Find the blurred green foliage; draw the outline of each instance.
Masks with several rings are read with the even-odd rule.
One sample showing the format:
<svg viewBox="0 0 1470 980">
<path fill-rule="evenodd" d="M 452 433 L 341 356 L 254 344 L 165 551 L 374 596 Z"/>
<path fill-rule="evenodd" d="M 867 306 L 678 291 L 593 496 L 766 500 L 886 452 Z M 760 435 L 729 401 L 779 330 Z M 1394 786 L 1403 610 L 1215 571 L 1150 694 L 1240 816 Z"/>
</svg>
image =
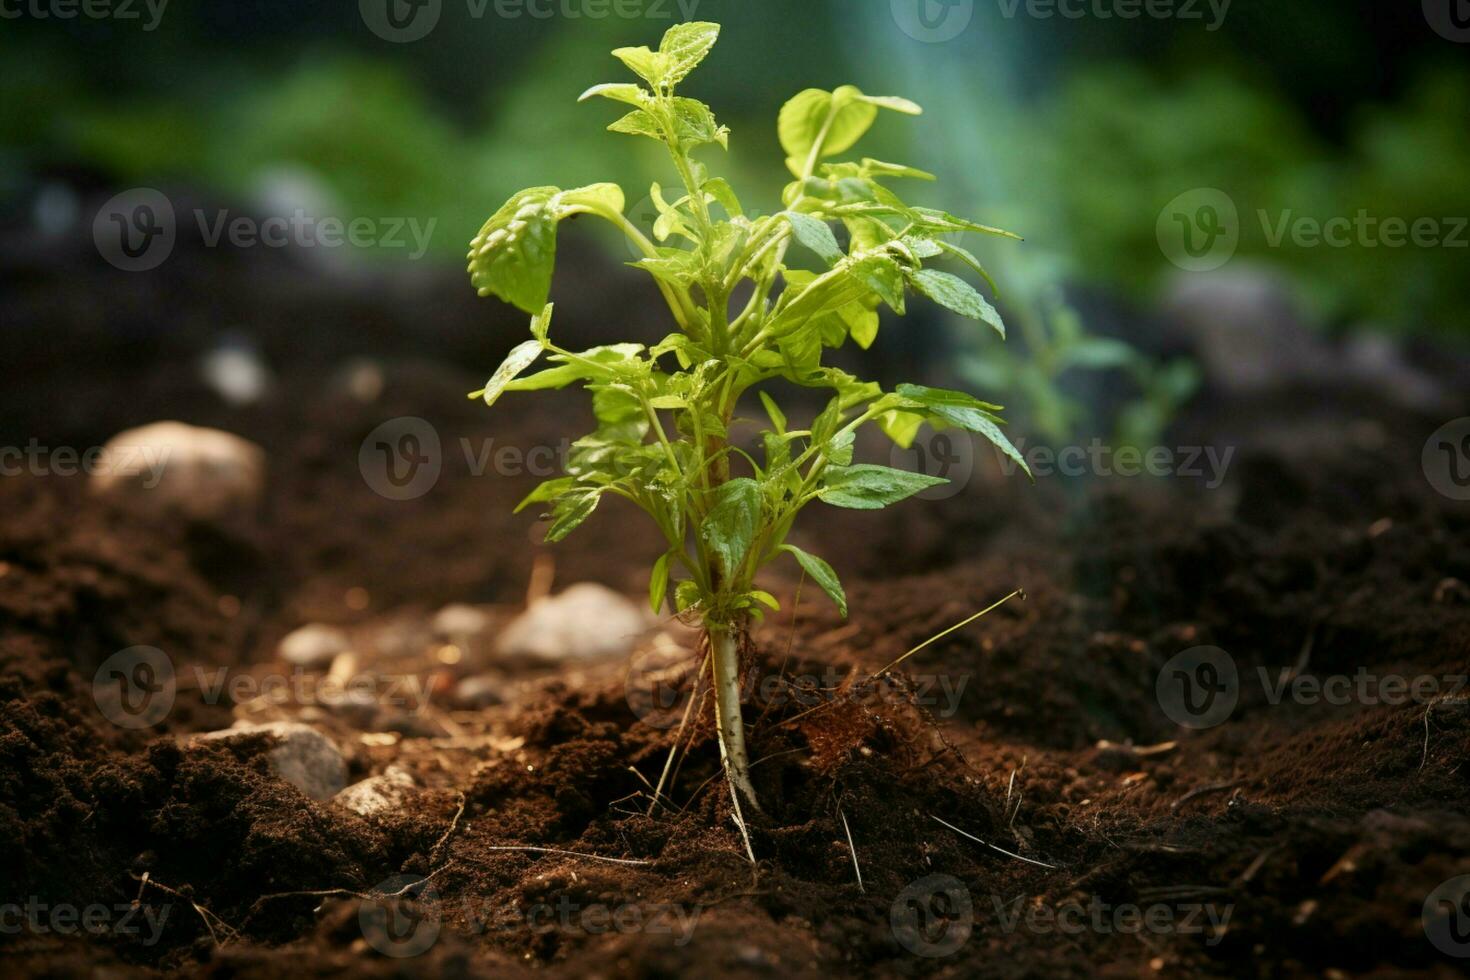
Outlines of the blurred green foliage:
<svg viewBox="0 0 1470 980">
<path fill-rule="evenodd" d="M 1202 74 L 1170 88 L 1138 68 L 1102 67 L 1077 72 L 1039 116 L 1021 151 L 1040 163 L 1060 200 L 1055 216 L 1065 224 L 1078 268 L 1092 281 L 1121 284 L 1147 295 L 1170 270 L 1161 260 L 1154 224 L 1160 209 L 1178 194 L 1202 186 L 1222 189 L 1236 201 L 1242 226 L 1239 255 L 1287 268 L 1319 315 L 1329 319 L 1364 319 L 1398 327 L 1463 325 L 1470 297 L 1464 217 L 1470 216 L 1470 129 L 1465 123 L 1470 70 L 1446 67 L 1423 74 L 1401 105 L 1377 105 L 1358 113 L 1342 147 L 1324 144 L 1308 120 L 1272 94 L 1218 74 Z M 1461 227 L 1460 247 L 1387 246 L 1371 231 L 1345 247 L 1270 240 L 1283 219 L 1356 220 L 1361 211 L 1376 219 L 1437 219 L 1446 235 Z"/>
</svg>

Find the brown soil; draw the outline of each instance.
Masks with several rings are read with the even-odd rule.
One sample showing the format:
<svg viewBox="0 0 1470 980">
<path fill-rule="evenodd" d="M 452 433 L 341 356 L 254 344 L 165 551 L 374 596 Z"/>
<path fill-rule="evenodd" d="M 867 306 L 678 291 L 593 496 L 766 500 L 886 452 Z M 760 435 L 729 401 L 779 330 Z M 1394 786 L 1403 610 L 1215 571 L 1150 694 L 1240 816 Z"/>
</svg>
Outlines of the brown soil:
<svg viewBox="0 0 1470 980">
<path fill-rule="evenodd" d="M 312 302 L 344 323 L 361 314 L 372 332 L 292 358 L 286 313 L 270 298 L 239 299 L 283 373 L 266 404 L 230 413 L 185 381 L 196 341 L 175 338 L 160 354 L 106 352 L 50 371 L 49 394 L 72 407 L 45 422 L 34 377 L 4 399 L 5 442 L 92 445 L 130 424 L 168 416 L 225 427 L 263 444 L 272 459 L 267 510 L 248 533 L 191 528 L 102 506 L 75 479 L 0 478 L 0 902 L 117 906 L 165 914 L 158 934 L 0 933 L 0 948 L 15 974 L 661 976 L 1458 975 L 1425 937 L 1420 908 L 1437 884 L 1470 870 L 1470 715 L 1463 696 L 1394 705 L 1273 703 L 1258 674 L 1461 676 L 1470 661 L 1470 512 L 1427 487 L 1416 462 L 1422 437 L 1443 420 L 1402 416 L 1362 397 L 1299 392 L 1259 405 L 1226 486 L 1210 492 L 1186 480 L 1007 483 L 991 472 L 955 499 L 877 514 L 814 513 L 803 534 L 843 572 L 854 612 L 848 624 L 793 576 L 774 584 L 786 610 L 756 633 L 748 713 L 762 814 L 747 814 L 753 867 L 732 816 L 703 699 L 662 806 L 650 807 L 675 731 L 642 724 L 629 706 L 625 664 L 506 674 L 507 704 L 473 713 L 454 709 L 446 692 L 476 662 L 442 665 L 422 625 L 443 604 L 464 600 L 517 610 L 538 554 L 532 518 L 508 514 L 534 478 L 475 478 L 455 455 L 458 438 L 556 444 L 584 412 L 575 400 L 509 401 L 492 415 L 462 399 L 475 376 L 409 357 L 434 343 L 418 296 Z M 420 714 L 363 718 L 313 707 L 215 703 L 189 685 L 161 727 L 134 733 L 107 723 L 92 698 L 92 673 L 112 652 L 141 643 L 169 651 L 178 666 L 268 672 L 277 639 L 311 620 L 351 626 L 371 669 L 426 677 L 434 697 Z M 407 804 L 370 819 L 306 798 L 269 772 L 265 738 L 226 747 L 185 741 L 234 717 L 306 719 L 342 745 L 354 780 L 404 766 L 422 786 Z M 422 500 L 395 504 L 372 493 L 357 470 L 357 446 L 378 423 L 402 414 L 431 419 L 450 447 L 442 481 Z M 1159 669 L 1179 651 L 1208 644 L 1229 651 L 1241 672 L 1240 705 L 1227 723 L 1195 733 L 1169 720 L 1154 693 Z M 595 579 L 636 595 L 653 553 L 612 506 L 553 554 L 558 583 Z M 1048 913 L 1098 904 L 1164 908 L 1187 921 L 1167 930 L 1047 929 Z M 42 339 L 38 292 L 55 285 L 20 276 L 29 287 L 16 358 L 30 368 L 96 340 L 84 327 Z M 1289 454 L 1261 449 L 1273 417 L 1306 399 L 1328 407 L 1316 447 Z M 324 380 L 331 366 L 360 353 L 383 359 L 387 388 L 366 405 Z M 414 959 L 385 957 L 373 914 L 438 925 L 438 940 Z M 483 308 L 454 309 L 440 343 L 478 368 L 510 340 L 470 341 Z M 1027 594 L 924 650 L 883 683 L 866 678 L 915 645 L 1021 586 Z M 188 323 L 205 296 L 174 295 L 172 323 Z M 1367 418 L 1384 438 L 1356 441 L 1342 434 Z M 1209 412 L 1181 422 L 1208 432 Z M 75 309 L 57 322 L 91 323 Z"/>
</svg>

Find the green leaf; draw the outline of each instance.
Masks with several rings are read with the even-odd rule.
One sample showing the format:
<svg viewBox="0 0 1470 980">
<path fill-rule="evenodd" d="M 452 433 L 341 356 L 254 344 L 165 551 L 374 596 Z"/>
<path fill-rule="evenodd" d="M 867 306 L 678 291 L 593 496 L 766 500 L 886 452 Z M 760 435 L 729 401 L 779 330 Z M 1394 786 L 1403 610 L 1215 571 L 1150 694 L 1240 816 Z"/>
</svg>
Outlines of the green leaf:
<svg viewBox="0 0 1470 980">
<path fill-rule="evenodd" d="M 821 145 L 817 152 L 818 157 L 834 156 L 852 147 L 874 123 L 880 108 L 916 115 L 922 111 L 916 104 L 901 98 L 867 96 L 850 84 L 829 92 L 819 89 L 808 89 L 798 94 L 782 108 L 778 122 L 778 133 L 791 170 L 798 177 L 805 176 L 804 169 L 819 141 Z"/>
<path fill-rule="evenodd" d="M 814 580 L 833 601 L 844 619 L 848 617 L 848 606 L 844 591 L 837 575 L 831 566 L 824 560 L 790 544 L 781 546 L 782 551 L 792 554 L 808 576 Z"/>
<path fill-rule="evenodd" d="M 785 415 L 772 398 L 762 390 L 758 395 L 772 423 L 775 432 L 779 435 L 784 435 L 787 427 L 787 419 Z"/>
<path fill-rule="evenodd" d="M 895 312 L 901 315 L 905 312 L 905 282 L 904 271 L 896 260 L 887 255 L 869 253 L 851 265 L 851 273 L 875 293 Z"/>
<path fill-rule="evenodd" d="M 533 316 L 530 326 L 531 335 L 544 346 L 548 343 L 550 325 L 554 311 L 554 304 L 548 303 L 539 314 Z"/>
<path fill-rule="evenodd" d="M 625 196 L 620 186 L 614 183 L 599 183 L 584 187 L 561 192 L 555 201 L 558 207 L 557 219 L 561 220 L 573 214 L 588 211 L 610 211 L 621 215 L 625 207 Z"/>
<path fill-rule="evenodd" d="M 723 178 L 712 178 L 701 185 L 704 192 L 715 199 L 730 217 L 741 217 L 744 213 L 741 203 L 731 185 Z"/>
<path fill-rule="evenodd" d="M 709 107 L 695 99 L 676 97 L 671 102 L 675 129 L 680 141 L 687 148 L 708 143 L 717 143 L 727 150 L 729 131 L 717 123 Z"/>
<path fill-rule="evenodd" d="M 631 70 L 650 84 L 656 87 L 661 80 L 666 61 L 646 46 L 617 48 L 611 53 Z"/>
<path fill-rule="evenodd" d="M 616 184 L 605 183 L 564 191 L 552 186 L 527 189 L 514 196 L 488 220 L 470 244 L 468 272 L 481 297 L 494 294 L 531 314 L 539 313 L 547 305 L 556 255 L 558 222 L 569 216 L 590 211 L 607 210 L 621 213 L 624 205 L 623 193 Z"/>
<path fill-rule="evenodd" d="M 850 467 L 835 467 L 828 470 L 824 488 L 820 492 L 821 499 L 828 504 L 849 509 L 876 510 L 901 501 L 932 487 L 947 484 L 949 480 L 873 464 L 861 464 Z"/>
<path fill-rule="evenodd" d="M 780 603 L 771 593 L 761 590 L 754 590 L 748 594 L 756 601 L 766 606 L 774 611 L 780 611 Z"/>
<path fill-rule="evenodd" d="M 844 254 L 832 231 L 824 221 L 806 214 L 789 211 L 781 213 L 791 225 L 795 237 L 800 243 L 814 252 L 830 267 L 842 259 Z"/>
<path fill-rule="evenodd" d="M 869 349 L 876 338 L 880 324 L 880 318 L 876 310 L 860 304 L 851 304 L 838 313 L 847 321 L 850 333 L 854 341 L 864 350 Z M 852 312 L 856 306 L 858 312 Z"/>
<path fill-rule="evenodd" d="M 641 87 L 632 83 L 604 83 L 590 88 L 579 97 L 578 102 L 584 102 L 595 97 L 601 97 L 628 104 L 640 108 L 648 104 L 650 98 L 647 92 Z"/>
<path fill-rule="evenodd" d="M 1004 338 L 1006 334 L 1004 323 L 996 309 L 968 283 L 952 274 L 932 269 L 925 269 L 911 274 L 910 279 L 918 290 L 941 305 L 961 315 L 990 325 Z"/>
<path fill-rule="evenodd" d="M 715 491 L 715 502 L 700 528 L 701 537 L 718 559 L 722 572 L 727 576 L 733 576 L 745 559 L 758 530 L 761 512 L 761 494 L 759 484 L 750 478 L 738 478 L 725 483 Z"/>
<path fill-rule="evenodd" d="M 651 609 L 655 614 L 659 613 L 663 605 L 669 583 L 669 568 L 673 552 L 666 552 L 656 561 L 653 567 L 650 580 L 649 595 Z"/>
<path fill-rule="evenodd" d="M 904 449 L 911 447 L 925 421 L 925 415 L 895 410 L 882 414 L 877 420 L 880 428 L 895 444 Z"/>
<path fill-rule="evenodd" d="M 543 349 L 540 340 L 533 340 L 522 343 L 513 349 L 480 394 L 487 406 L 493 406 L 509 385 L 513 381 L 539 357 Z"/>
<path fill-rule="evenodd" d="M 681 580 L 676 584 L 675 593 L 675 603 L 677 611 L 682 612 L 698 605 L 703 599 L 703 594 L 697 583 L 689 580 Z"/>
<path fill-rule="evenodd" d="M 556 227 L 558 218 L 551 201 L 559 191 L 556 187 L 539 187 L 523 191 L 513 197 L 487 221 L 471 244 L 469 271 L 472 283 L 481 296 L 493 294 L 529 313 L 541 311 L 547 305 L 556 253 Z"/>
<path fill-rule="evenodd" d="M 973 427 L 981 421 L 994 421 L 996 413 L 1002 410 L 1000 406 L 981 401 L 966 393 L 911 384 L 900 384 L 894 392 L 906 402 L 905 408 L 919 407 L 948 423 L 972 431 L 978 431 Z"/>
<path fill-rule="evenodd" d="M 893 96 L 861 96 L 862 100 L 872 105 L 910 115 L 921 115 L 924 111 L 919 105 L 905 98 Z"/>
<path fill-rule="evenodd" d="M 571 358 L 561 354 L 552 355 L 551 360 L 566 362 L 559 366 L 527 377 L 517 378 L 504 389 L 510 392 L 522 392 L 558 389 L 581 380 L 604 382 L 611 381 L 639 367 L 637 359 L 643 348 L 636 344 L 620 344 L 591 349 Z"/>
<path fill-rule="evenodd" d="M 518 514 L 533 504 L 549 502 L 557 499 L 577 484 L 573 477 L 562 477 L 544 482 L 518 504 L 513 512 Z"/>
<path fill-rule="evenodd" d="M 922 407 L 932 417 L 983 436 L 1017 464 L 1031 477 L 1031 472 L 1024 458 L 999 428 L 995 414 L 1000 407 L 974 398 L 966 393 L 905 384 L 897 387 L 896 394 L 914 406 Z"/>
<path fill-rule="evenodd" d="M 663 37 L 660 46 L 660 53 L 664 61 L 661 80 L 670 86 L 679 83 L 702 62 L 717 42 L 720 32 L 720 25 L 709 22 L 691 22 L 676 25 L 668 30 Z"/>
<path fill-rule="evenodd" d="M 779 115 L 778 132 L 781 144 L 788 157 L 788 164 L 796 176 L 804 176 L 804 166 L 820 140 L 819 156 L 833 156 L 850 148 L 863 136 L 876 120 L 878 107 L 861 99 L 862 93 L 853 86 L 844 86 L 833 92 L 813 88 L 805 90 L 786 103 Z"/>
<path fill-rule="evenodd" d="M 565 494 L 558 499 L 552 513 L 552 525 L 545 537 L 546 543 L 555 543 L 562 540 L 589 518 L 598 506 L 603 491 L 599 487 Z"/>
<path fill-rule="evenodd" d="M 664 132 L 655 118 L 647 112 L 640 109 L 629 113 L 608 126 L 608 130 L 612 132 L 647 137 L 661 141 L 665 140 Z"/>
<path fill-rule="evenodd" d="M 830 440 L 823 446 L 822 453 L 831 463 L 840 466 L 847 466 L 852 463 L 856 436 L 855 432 L 849 431 L 844 433 L 839 433 Z"/>
<path fill-rule="evenodd" d="M 984 279 L 994 293 L 999 295 L 999 291 L 994 280 L 973 253 L 959 245 L 946 241 L 938 240 L 934 242 L 941 250 L 960 259 Z"/>
</svg>

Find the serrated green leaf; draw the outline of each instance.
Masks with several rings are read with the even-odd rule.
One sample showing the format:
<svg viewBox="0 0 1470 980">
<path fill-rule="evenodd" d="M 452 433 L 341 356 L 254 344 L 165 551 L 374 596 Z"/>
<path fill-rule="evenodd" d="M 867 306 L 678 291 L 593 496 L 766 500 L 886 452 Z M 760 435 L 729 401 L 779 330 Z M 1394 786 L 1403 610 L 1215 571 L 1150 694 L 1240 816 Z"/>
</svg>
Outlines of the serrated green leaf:
<svg viewBox="0 0 1470 980">
<path fill-rule="evenodd" d="M 513 197 L 487 221 L 471 244 L 469 271 L 472 284 L 482 296 L 493 294 L 529 313 L 537 313 L 547 305 L 556 253 L 556 229 L 558 218 L 551 201 L 560 191 L 553 186 L 524 190 Z"/>
<path fill-rule="evenodd" d="M 787 211 L 782 213 L 792 227 L 794 236 L 800 243 L 817 254 L 830 267 L 842 259 L 844 254 L 833 233 L 825 222 L 809 215 L 791 211 Z"/>
<path fill-rule="evenodd" d="M 680 141 L 688 148 L 707 143 L 717 143 L 728 150 L 728 130 L 718 124 L 709 107 L 695 99 L 676 97 L 671 102 L 675 129 Z"/>
<path fill-rule="evenodd" d="M 826 561 L 795 546 L 787 544 L 782 546 L 781 550 L 792 554 L 808 576 L 812 578 L 835 603 L 842 617 L 846 619 L 848 615 L 848 606 L 844 591 L 837 575 L 831 566 Z"/>
<path fill-rule="evenodd" d="M 1005 326 L 997 310 L 968 283 L 952 274 L 932 269 L 923 269 L 911 274 L 910 279 L 918 290 L 941 305 L 961 315 L 990 325 L 1004 338 L 1006 334 Z"/>
<path fill-rule="evenodd" d="M 759 483 L 751 479 L 739 477 L 724 484 L 715 493 L 715 502 L 700 527 L 701 537 L 716 557 L 725 576 L 732 576 L 744 561 L 757 533 L 761 514 L 761 495 Z"/>
<path fill-rule="evenodd" d="M 825 503 L 849 509 L 876 510 L 901 501 L 932 487 L 949 483 L 945 479 L 872 464 L 860 464 L 855 466 L 830 468 L 820 496 Z"/>
<path fill-rule="evenodd" d="M 720 25 L 708 22 L 691 22 L 676 25 L 668 30 L 663 37 L 660 46 L 660 54 L 665 58 L 661 81 L 671 85 L 679 83 L 702 62 L 717 42 L 720 32 Z"/>
</svg>

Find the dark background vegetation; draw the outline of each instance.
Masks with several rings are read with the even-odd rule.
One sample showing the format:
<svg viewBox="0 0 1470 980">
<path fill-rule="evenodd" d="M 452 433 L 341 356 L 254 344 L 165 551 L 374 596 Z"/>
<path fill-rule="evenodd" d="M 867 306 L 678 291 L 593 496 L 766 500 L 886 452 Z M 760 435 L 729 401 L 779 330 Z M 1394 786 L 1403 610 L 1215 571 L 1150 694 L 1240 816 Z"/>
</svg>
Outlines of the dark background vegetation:
<svg viewBox="0 0 1470 980">
<path fill-rule="evenodd" d="M 1234 0 L 1219 31 L 1200 20 L 1036 19 L 995 0 L 979 0 L 969 29 L 944 44 L 920 44 L 898 30 L 886 0 L 830 0 L 801 3 L 699 0 L 693 16 L 725 24 L 724 41 L 693 87 L 735 132 L 728 161 L 748 202 L 774 210 L 783 177 L 773 124 L 778 105 L 802 87 L 846 83 L 909 95 L 930 110 L 916 125 L 885 119 L 870 151 L 922 163 L 951 181 L 934 202 L 1015 227 L 1065 277 L 1147 299 L 1170 270 L 1154 240 L 1159 208 L 1191 187 L 1220 187 L 1241 206 L 1244 254 L 1288 270 L 1301 296 L 1330 324 L 1463 332 L 1468 286 L 1461 249 L 1268 248 L 1255 211 L 1313 216 L 1444 217 L 1470 214 L 1470 73 L 1463 48 L 1430 30 L 1419 2 Z M 607 108 L 574 103 L 584 86 L 622 76 L 609 47 L 653 42 L 681 8 L 672 0 L 644 5 L 662 17 L 567 17 L 559 0 L 552 17 L 471 15 L 465 0 L 447 0 L 437 29 L 414 44 L 388 44 L 366 28 L 355 4 L 174 2 L 151 33 L 135 22 L 9 18 L 0 27 L 6 93 L 0 103 L 0 191 L 13 215 L 49 177 L 108 186 L 187 187 L 222 201 L 298 200 L 319 214 L 437 217 L 433 255 L 454 261 L 485 215 L 522 185 L 619 179 L 633 204 L 651 179 L 667 178 L 656 146 L 603 133 Z"/>
</svg>

